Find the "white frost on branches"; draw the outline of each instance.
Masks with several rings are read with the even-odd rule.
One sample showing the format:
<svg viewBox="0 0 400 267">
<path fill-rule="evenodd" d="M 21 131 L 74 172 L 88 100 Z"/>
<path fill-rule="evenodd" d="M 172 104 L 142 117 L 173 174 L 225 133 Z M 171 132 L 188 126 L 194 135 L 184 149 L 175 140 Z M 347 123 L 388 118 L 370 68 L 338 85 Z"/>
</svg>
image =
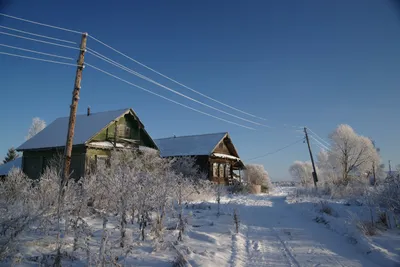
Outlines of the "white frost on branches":
<svg viewBox="0 0 400 267">
<path fill-rule="evenodd" d="M 313 184 L 313 178 L 312 174 L 313 170 L 311 162 L 309 162 L 295 161 L 289 168 L 289 172 L 294 180 L 299 181 L 302 186 L 307 187 Z M 317 172 L 318 174 L 318 169 Z"/>
<path fill-rule="evenodd" d="M 272 188 L 272 184 L 268 173 L 264 168 L 264 166 L 260 164 L 247 164 L 244 173 L 244 179 L 249 183 L 255 185 L 260 185 L 266 187 L 267 189 L 268 190 Z"/>
<path fill-rule="evenodd" d="M 46 126 L 46 125 L 45 121 L 40 119 L 39 117 L 36 117 L 32 119 L 32 123 L 28 131 L 28 134 L 25 139 L 28 140 L 44 129 Z"/>
<path fill-rule="evenodd" d="M 349 125 L 339 125 L 335 131 L 330 136 L 332 143 L 331 149 L 328 153 L 328 156 L 330 163 L 335 171 L 341 183 L 346 184 L 348 183 L 352 176 L 366 176 L 375 168 L 377 168 L 380 163 L 380 157 L 372 142 L 369 138 L 363 136 L 357 135 Z"/>
</svg>

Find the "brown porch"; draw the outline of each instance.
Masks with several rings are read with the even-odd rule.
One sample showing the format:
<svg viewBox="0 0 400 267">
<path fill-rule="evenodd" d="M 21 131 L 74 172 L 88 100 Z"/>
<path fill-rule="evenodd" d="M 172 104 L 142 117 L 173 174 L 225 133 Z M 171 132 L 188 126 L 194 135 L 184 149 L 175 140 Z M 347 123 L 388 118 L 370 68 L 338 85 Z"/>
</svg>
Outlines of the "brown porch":
<svg viewBox="0 0 400 267">
<path fill-rule="evenodd" d="M 212 182 L 221 184 L 230 185 L 234 184 L 236 182 L 240 183 L 242 180 L 242 170 L 245 168 L 243 162 L 238 158 L 230 156 L 223 156 L 217 155 L 217 156 L 213 154 L 209 159 L 209 167 L 210 169 L 209 174 L 209 178 Z"/>
</svg>

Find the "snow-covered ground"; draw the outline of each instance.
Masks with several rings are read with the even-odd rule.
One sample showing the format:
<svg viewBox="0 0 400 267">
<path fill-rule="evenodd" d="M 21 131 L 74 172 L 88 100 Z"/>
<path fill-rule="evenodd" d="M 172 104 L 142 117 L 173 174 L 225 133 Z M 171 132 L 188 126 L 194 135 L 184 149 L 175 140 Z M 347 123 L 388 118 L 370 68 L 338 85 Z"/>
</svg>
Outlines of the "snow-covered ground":
<svg viewBox="0 0 400 267">
<path fill-rule="evenodd" d="M 118 262 L 125 266 L 170 266 L 179 251 L 187 260 L 191 266 L 296 266 L 400 266 L 399 256 L 400 238 L 399 231 L 383 232 L 372 238 L 367 239 L 349 225 L 347 209 L 357 213 L 357 206 L 347 206 L 342 203 L 331 203 L 336 216 L 331 216 L 318 212 L 318 199 L 287 199 L 292 188 L 277 188 L 269 195 L 242 195 L 223 197 L 221 201 L 221 215 L 217 216 L 217 203 L 210 202 L 187 206 L 185 210 L 188 225 L 184 237 L 184 241 L 179 243 L 175 242 L 177 235 L 175 218 L 170 218 L 166 223 L 167 228 L 164 242 L 156 245 L 151 241 L 133 241 L 130 253 L 118 257 Z M 22 255 L 39 256 L 45 252 L 44 245 L 49 246 L 47 239 L 34 236 L 24 238 L 26 242 L 21 249 Z M 101 236 L 101 220 L 93 217 L 87 219 L 93 230 L 91 244 L 92 258 L 98 250 L 99 240 Z M 65 261 L 63 266 L 85 266 L 85 252 L 72 253 L 74 260 Z M 240 233 L 236 235 L 233 217 L 234 210 L 240 217 Z M 118 238 L 118 230 L 114 228 L 117 222 L 110 221 L 109 228 L 114 238 Z M 137 226 L 130 224 L 129 235 L 138 240 Z M 315 217 L 324 218 L 323 223 L 316 223 Z M 33 261 L 30 265 L 25 263 L 15 266 L 37 266 Z"/>
</svg>

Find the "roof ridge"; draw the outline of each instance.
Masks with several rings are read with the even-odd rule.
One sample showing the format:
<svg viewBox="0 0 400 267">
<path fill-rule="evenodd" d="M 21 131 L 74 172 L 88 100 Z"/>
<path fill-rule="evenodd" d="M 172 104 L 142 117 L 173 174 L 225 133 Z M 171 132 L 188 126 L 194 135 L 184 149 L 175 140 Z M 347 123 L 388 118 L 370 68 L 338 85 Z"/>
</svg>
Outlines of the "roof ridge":
<svg viewBox="0 0 400 267">
<path fill-rule="evenodd" d="M 188 135 L 178 136 L 167 137 L 161 138 L 157 138 L 153 140 L 163 140 L 167 139 L 182 138 L 198 136 L 214 135 L 221 134 L 226 134 L 229 132 L 219 132 L 215 133 L 211 133 L 199 134 Z"/>
<path fill-rule="evenodd" d="M 103 113 L 111 112 L 122 111 L 120 112 L 132 109 L 130 108 L 124 108 L 120 109 L 110 110 L 105 111 L 93 112 L 90 113 L 90 115 L 93 115 Z M 61 116 L 63 117 L 58 117 L 53 121 L 64 118 L 69 118 L 69 116 Z M 85 113 L 80 113 L 82 114 L 78 114 L 75 116 L 87 116 L 87 114 Z"/>
</svg>

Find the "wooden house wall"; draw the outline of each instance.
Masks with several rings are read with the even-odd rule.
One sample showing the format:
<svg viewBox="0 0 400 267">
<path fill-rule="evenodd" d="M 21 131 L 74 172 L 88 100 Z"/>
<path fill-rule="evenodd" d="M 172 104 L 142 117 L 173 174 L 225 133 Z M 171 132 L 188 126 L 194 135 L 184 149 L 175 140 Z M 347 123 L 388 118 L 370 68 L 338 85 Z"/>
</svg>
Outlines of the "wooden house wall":
<svg viewBox="0 0 400 267">
<path fill-rule="evenodd" d="M 221 140 L 221 141 L 216 147 L 213 152 L 218 153 L 229 155 L 231 155 L 231 153 L 223 140 Z"/>
<path fill-rule="evenodd" d="M 155 148 L 155 147 L 150 138 L 144 131 L 143 127 L 139 129 L 139 123 L 131 114 L 127 114 L 120 118 L 117 122 L 117 131 L 121 127 L 127 126 L 130 130 L 129 135 L 125 136 L 119 136 L 118 132 L 116 137 L 123 137 L 128 139 L 139 140 L 139 145 Z M 108 128 L 104 129 L 95 136 L 92 140 L 95 141 L 114 141 L 115 123 L 112 123 Z"/>
<path fill-rule="evenodd" d="M 33 179 L 38 179 L 45 169 L 45 168 L 49 166 L 49 162 L 53 159 L 59 154 L 63 155 L 64 149 L 49 149 L 45 150 L 23 151 L 23 158 L 22 162 L 23 166 L 23 172 Z M 71 171 L 73 172 L 71 176 L 74 178 L 79 178 L 84 175 L 85 165 L 85 146 L 76 146 L 78 147 L 73 147 L 71 161 Z"/>
</svg>

